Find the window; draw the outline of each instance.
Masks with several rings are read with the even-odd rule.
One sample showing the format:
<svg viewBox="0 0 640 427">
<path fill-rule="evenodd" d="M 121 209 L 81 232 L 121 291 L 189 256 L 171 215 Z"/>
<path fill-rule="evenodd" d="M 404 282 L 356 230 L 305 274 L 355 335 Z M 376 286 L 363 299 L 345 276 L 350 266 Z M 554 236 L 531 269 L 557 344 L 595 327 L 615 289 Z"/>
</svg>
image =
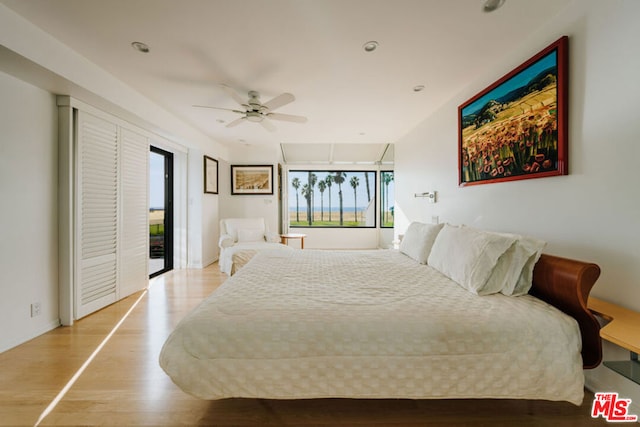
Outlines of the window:
<svg viewBox="0 0 640 427">
<path fill-rule="evenodd" d="M 394 228 L 394 202 L 395 198 L 394 191 L 394 171 L 380 171 L 380 201 L 381 199 L 380 210 L 381 217 L 380 219 L 381 227 L 386 228 Z"/>
<path fill-rule="evenodd" d="M 289 218 L 290 227 L 376 227 L 376 171 L 343 171 L 291 170 L 289 174 L 289 198 L 288 202 Z"/>
</svg>

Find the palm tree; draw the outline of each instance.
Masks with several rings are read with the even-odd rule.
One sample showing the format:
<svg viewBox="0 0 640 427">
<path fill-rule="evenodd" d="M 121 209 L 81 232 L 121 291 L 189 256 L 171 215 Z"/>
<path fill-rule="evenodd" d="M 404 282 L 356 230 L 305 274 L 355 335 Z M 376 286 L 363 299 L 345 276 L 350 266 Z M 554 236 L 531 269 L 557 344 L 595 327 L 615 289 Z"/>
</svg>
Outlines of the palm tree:
<svg viewBox="0 0 640 427">
<path fill-rule="evenodd" d="M 307 202 L 307 221 L 309 226 L 313 225 L 312 224 L 311 214 L 310 210 L 311 190 L 309 185 L 308 184 L 304 184 L 301 191 L 302 194 L 305 198 Z"/>
<path fill-rule="evenodd" d="M 326 185 L 329 191 L 329 222 L 331 222 L 331 215 L 332 211 L 331 200 L 331 188 L 334 181 L 334 179 L 333 175 L 328 174 L 325 179 Z"/>
<path fill-rule="evenodd" d="M 314 196 L 315 190 L 314 190 L 317 180 L 317 175 L 314 173 L 310 173 L 309 176 L 309 183 L 311 191 L 310 210 L 311 214 L 311 218 L 313 221 L 314 217 L 314 209 L 315 203 Z"/>
<path fill-rule="evenodd" d="M 291 183 L 293 187 L 296 191 L 296 222 L 300 223 L 299 222 L 299 197 L 298 190 L 300 186 L 300 181 L 298 177 L 292 179 Z"/>
<path fill-rule="evenodd" d="M 337 183 L 339 187 L 339 214 L 340 219 L 339 224 L 341 227 L 343 224 L 343 199 L 341 187 L 341 184 L 345 181 L 346 177 L 346 173 L 344 172 L 336 172 L 333 179 L 335 183 Z"/>
<path fill-rule="evenodd" d="M 358 214 L 357 205 L 357 188 L 359 185 L 359 180 L 357 176 L 353 176 L 350 181 L 350 185 L 351 185 L 354 191 L 354 209 L 356 225 L 358 222 L 358 217 L 357 212 Z"/>
<path fill-rule="evenodd" d="M 324 221 L 323 214 L 323 194 L 326 188 L 326 183 L 324 180 L 320 180 L 322 181 L 318 182 L 318 189 L 321 195 L 321 221 Z"/>
<path fill-rule="evenodd" d="M 366 172 L 363 174 L 365 175 L 365 179 L 367 196 L 367 202 L 368 204 L 371 200 L 370 187 L 369 177 L 369 173 L 367 172 Z"/>
<path fill-rule="evenodd" d="M 385 187 L 385 211 L 384 209 L 385 222 L 388 221 L 388 189 L 390 183 L 394 180 L 394 176 L 393 172 L 388 172 L 384 174 L 384 176 L 383 180 Z"/>
</svg>

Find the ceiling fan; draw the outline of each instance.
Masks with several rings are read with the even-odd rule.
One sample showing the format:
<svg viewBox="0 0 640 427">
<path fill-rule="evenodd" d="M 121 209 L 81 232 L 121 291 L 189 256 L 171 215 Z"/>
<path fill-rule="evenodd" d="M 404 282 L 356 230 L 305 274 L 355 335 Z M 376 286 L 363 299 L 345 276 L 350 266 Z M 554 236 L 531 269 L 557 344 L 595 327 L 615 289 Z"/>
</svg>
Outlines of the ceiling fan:
<svg viewBox="0 0 640 427">
<path fill-rule="evenodd" d="M 236 126 L 245 121 L 259 123 L 266 129 L 273 132 L 276 129 L 271 120 L 278 120 L 299 123 L 305 123 L 307 118 L 302 116 L 278 113 L 271 111 L 295 101 L 295 96 L 289 93 L 284 93 L 264 103 L 260 102 L 260 94 L 256 91 L 248 91 L 248 101 L 246 101 L 236 92 L 230 87 L 225 85 L 221 85 L 224 90 L 240 105 L 245 108 L 242 110 L 200 105 L 195 105 L 192 107 L 203 108 L 207 108 L 220 110 L 231 111 L 242 115 L 242 117 L 234 120 L 226 125 L 228 128 Z"/>
</svg>

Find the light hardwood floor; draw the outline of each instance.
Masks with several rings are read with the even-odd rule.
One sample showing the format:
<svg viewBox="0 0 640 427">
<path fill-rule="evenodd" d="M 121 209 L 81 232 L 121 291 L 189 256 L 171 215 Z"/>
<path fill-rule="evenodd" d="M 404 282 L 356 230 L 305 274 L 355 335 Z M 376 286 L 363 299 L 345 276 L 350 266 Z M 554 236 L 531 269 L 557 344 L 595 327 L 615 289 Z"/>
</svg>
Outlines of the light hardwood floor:
<svg viewBox="0 0 640 427">
<path fill-rule="evenodd" d="M 224 281 L 225 277 L 215 264 L 203 270 L 179 270 L 156 278 L 148 292 L 139 293 L 79 321 L 72 327 L 61 327 L 0 355 L 0 425 L 31 426 L 36 424 L 42 413 L 120 320 L 139 299 L 138 304 L 52 411 L 42 420 L 40 425 L 127 425 L 176 426 L 180 425 L 237 426 L 287 425 L 292 426 L 402 426 L 406 425 L 461 426 L 575 426 L 608 425 L 603 419 L 592 419 L 589 414 L 593 395 L 587 392 L 582 407 L 560 402 L 501 400 L 365 400 L 331 399 L 284 401 L 253 399 L 232 399 L 217 401 L 203 401 L 188 396 L 175 386 L 158 366 L 158 356 L 163 342 L 180 319 Z"/>
</svg>

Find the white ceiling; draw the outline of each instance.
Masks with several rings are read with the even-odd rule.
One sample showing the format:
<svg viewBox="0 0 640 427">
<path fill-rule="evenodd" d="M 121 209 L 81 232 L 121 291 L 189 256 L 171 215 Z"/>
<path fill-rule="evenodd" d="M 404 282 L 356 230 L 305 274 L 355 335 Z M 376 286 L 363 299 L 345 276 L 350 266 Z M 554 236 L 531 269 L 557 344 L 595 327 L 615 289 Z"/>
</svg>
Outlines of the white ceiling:
<svg viewBox="0 0 640 427">
<path fill-rule="evenodd" d="M 299 159 L 306 156 L 295 144 L 315 144 L 305 149 L 309 156 L 316 150 L 339 157 L 336 145 L 371 143 L 372 147 L 358 150 L 378 157 L 386 144 L 395 142 L 500 58 L 513 53 L 527 37 L 568 4 L 570 0 L 507 0 L 504 6 L 494 13 L 483 13 L 482 0 L 101 0 L 0 0 L 4 4 L 172 113 L 224 144 L 284 144 Z M 243 95 L 250 90 L 260 91 L 263 103 L 284 92 L 294 93 L 296 100 L 276 112 L 308 116 L 308 122 L 303 124 L 273 121 L 278 130 L 270 133 L 258 124 L 245 122 L 233 128 L 225 127 L 239 115 L 228 111 L 194 108 L 193 104 L 238 109 L 238 104 L 220 87 L 224 83 Z M 130 45 L 134 40 L 149 44 L 150 54 L 138 53 Z M 369 40 L 379 41 L 379 49 L 368 54 L 361 46 Z M 415 85 L 425 85 L 423 92 L 413 92 Z M 332 144 L 329 149 L 318 144 Z"/>
</svg>

